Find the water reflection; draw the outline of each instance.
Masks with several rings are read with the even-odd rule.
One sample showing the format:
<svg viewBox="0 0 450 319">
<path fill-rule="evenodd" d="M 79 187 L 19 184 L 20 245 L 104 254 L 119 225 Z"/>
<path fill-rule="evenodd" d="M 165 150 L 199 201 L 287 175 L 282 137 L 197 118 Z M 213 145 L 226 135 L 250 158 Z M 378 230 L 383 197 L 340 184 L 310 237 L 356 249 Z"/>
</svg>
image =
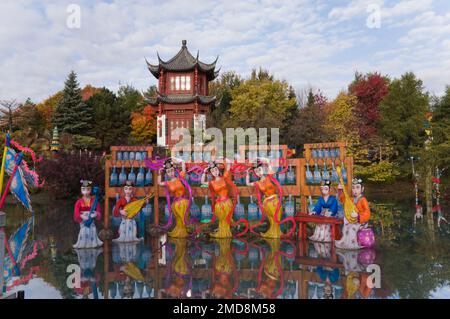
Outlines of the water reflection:
<svg viewBox="0 0 450 319">
<path fill-rule="evenodd" d="M 46 207 L 41 209 L 36 204 L 38 215 L 23 256 L 29 256 L 23 267 L 22 276 L 14 276 L 8 282 L 9 292 L 20 289 L 24 289 L 26 298 L 105 298 L 112 299 L 135 298 L 243 298 L 317 299 L 376 298 L 449 298 L 450 240 L 437 234 L 435 241 L 429 241 L 419 226 L 416 234 L 398 229 L 396 233 L 397 238 L 373 249 L 353 251 L 336 249 L 332 244 L 307 241 L 296 241 L 257 239 L 251 240 L 231 239 L 199 240 L 146 237 L 144 241 L 133 243 L 118 243 L 106 242 L 103 248 L 74 250 L 71 245 L 76 241 L 77 230 L 71 219 L 71 206 Z M 16 207 L 8 207 L 8 227 L 5 232 L 11 235 L 27 217 L 21 210 L 14 215 Z M 373 264 L 381 265 L 381 288 L 371 288 L 368 282 L 367 266 Z M 67 286 L 67 267 L 72 264 L 80 266 L 80 286 L 74 288 Z M 405 219 L 410 224 L 410 214 Z"/>
</svg>

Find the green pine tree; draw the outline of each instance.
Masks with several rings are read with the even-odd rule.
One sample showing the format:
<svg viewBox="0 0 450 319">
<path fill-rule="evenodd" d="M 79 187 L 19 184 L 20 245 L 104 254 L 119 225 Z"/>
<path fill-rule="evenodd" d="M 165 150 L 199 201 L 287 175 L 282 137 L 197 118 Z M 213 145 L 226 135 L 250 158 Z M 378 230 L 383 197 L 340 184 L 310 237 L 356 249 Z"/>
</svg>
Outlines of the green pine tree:
<svg viewBox="0 0 450 319">
<path fill-rule="evenodd" d="M 429 111 L 429 96 L 424 90 L 422 81 L 415 76 L 411 71 L 401 76 L 401 78 L 393 80 L 389 87 L 389 92 L 380 105 L 380 118 L 381 134 L 386 138 L 393 143 L 396 153 L 396 161 L 403 162 L 408 159 L 414 151 L 423 147 L 425 139 L 424 124 L 426 111 Z"/>
<path fill-rule="evenodd" d="M 95 137 L 100 140 L 102 149 L 106 149 L 113 144 L 125 143 L 126 138 L 130 132 L 130 111 L 127 106 L 121 103 L 114 93 L 103 87 L 101 91 L 95 94 L 87 101 L 87 105 L 93 109 L 93 118 L 94 118 L 92 131 Z"/>
<path fill-rule="evenodd" d="M 57 104 L 53 118 L 53 125 L 58 127 L 64 133 L 85 135 L 90 131 L 92 120 L 92 109 L 88 108 L 82 99 L 81 90 L 77 81 L 77 74 L 72 70 L 65 83 L 65 86 L 63 91 L 63 95 Z"/>
</svg>

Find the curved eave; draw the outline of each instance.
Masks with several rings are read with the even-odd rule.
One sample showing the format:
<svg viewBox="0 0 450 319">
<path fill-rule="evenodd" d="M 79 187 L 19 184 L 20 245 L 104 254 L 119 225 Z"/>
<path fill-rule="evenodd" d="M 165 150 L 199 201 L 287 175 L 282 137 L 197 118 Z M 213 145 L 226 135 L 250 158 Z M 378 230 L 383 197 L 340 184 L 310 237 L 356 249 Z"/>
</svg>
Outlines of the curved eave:
<svg viewBox="0 0 450 319">
<path fill-rule="evenodd" d="M 195 101 L 203 105 L 208 105 L 216 101 L 216 96 L 190 95 L 186 96 L 182 95 L 174 95 L 168 96 L 160 95 L 156 97 L 151 97 L 145 96 L 145 101 L 149 104 L 153 106 L 157 106 L 160 102 L 170 104 L 184 104 L 191 103 Z"/>
<path fill-rule="evenodd" d="M 151 64 L 145 59 L 148 69 L 158 80 L 160 72 L 159 65 L 153 65 Z"/>
</svg>

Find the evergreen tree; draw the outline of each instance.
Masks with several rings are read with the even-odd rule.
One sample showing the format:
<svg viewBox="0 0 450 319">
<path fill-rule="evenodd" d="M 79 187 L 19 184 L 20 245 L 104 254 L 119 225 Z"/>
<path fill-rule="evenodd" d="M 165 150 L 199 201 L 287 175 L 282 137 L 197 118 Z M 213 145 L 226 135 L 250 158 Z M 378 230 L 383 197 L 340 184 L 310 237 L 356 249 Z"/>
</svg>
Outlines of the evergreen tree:
<svg viewBox="0 0 450 319">
<path fill-rule="evenodd" d="M 55 112 L 53 116 L 53 125 L 58 127 L 63 132 L 71 134 L 75 134 L 86 135 L 89 131 L 91 127 L 92 115 L 92 109 L 88 108 L 82 99 L 81 90 L 77 81 L 77 74 L 72 70 L 66 81 L 62 96 L 59 100 L 56 106 Z"/>
<path fill-rule="evenodd" d="M 101 148 L 106 149 L 113 144 L 124 143 L 126 138 L 130 132 L 130 113 L 125 104 L 120 104 L 115 94 L 106 88 L 102 88 L 101 91 L 95 94 L 87 101 L 87 105 L 93 109 L 93 127 L 92 131 L 95 137 L 101 141 Z"/>
<path fill-rule="evenodd" d="M 393 80 L 389 88 L 389 92 L 380 105 L 380 115 L 381 133 L 384 137 L 393 142 L 394 147 L 397 154 L 396 158 L 398 162 L 403 162 L 408 159 L 413 152 L 419 148 L 422 148 L 425 140 L 424 125 L 425 115 L 429 108 L 429 99 L 428 94 L 424 92 L 422 81 L 415 76 L 411 71 L 401 76 L 401 78 Z"/>
<path fill-rule="evenodd" d="M 122 107 L 130 112 L 142 111 L 145 105 L 143 103 L 143 98 L 142 94 L 131 85 L 124 85 L 119 88 L 117 95 L 117 101 Z"/>
</svg>

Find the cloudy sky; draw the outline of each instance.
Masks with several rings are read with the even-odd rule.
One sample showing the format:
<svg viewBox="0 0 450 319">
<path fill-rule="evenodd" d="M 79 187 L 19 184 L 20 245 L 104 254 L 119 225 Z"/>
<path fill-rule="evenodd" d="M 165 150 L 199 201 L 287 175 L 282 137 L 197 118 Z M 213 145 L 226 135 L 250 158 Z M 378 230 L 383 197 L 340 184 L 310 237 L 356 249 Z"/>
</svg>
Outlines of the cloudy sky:
<svg viewBox="0 0 450 319">
<path fill-rule="evenodd" d="M 156 82 L 146 68 L 144 57 L 155 64 L 157 50 L 163 59 L 169 59 L 179 50 L 182 39 L 186 39 L 190 50 L 194 55 L 199 49 L 201 60 L 209 62 L 219 55 L 219 64 L 223 71 L 233 70 L 248 76 L 252 68 L 263 66 L 280 78 L 286 79 L 299 91 L 311 86 L 322 90 L 331 99 L 352 80 L 356 70 L 363 72 L 377 71 L 395 78 L 407 71 L 414 71 L 424 82 L 426 89 L 435 94 L 442 94 L 446 84 L 450 84 L 450 0 L 360 0 L 344 1 L 314 0 L 206 1 L 199 0 L 181 1 L 150 1 L 146 0 L 108 1 L 73 0 L 67 1 L 1 0 L 0 5 L 0 99 L 16 99 L 20 102 L 30 96 L 36 103 L 61 89 L 65 78 L 72 69 L 77 71 L 81 85 L 105 86 L 115 91 L 120 84 L 131 84 L 142 91 Z M 76 28 L 76 20 L 70 3 L 80 7 L 80 28 Z"/>
</svg>

